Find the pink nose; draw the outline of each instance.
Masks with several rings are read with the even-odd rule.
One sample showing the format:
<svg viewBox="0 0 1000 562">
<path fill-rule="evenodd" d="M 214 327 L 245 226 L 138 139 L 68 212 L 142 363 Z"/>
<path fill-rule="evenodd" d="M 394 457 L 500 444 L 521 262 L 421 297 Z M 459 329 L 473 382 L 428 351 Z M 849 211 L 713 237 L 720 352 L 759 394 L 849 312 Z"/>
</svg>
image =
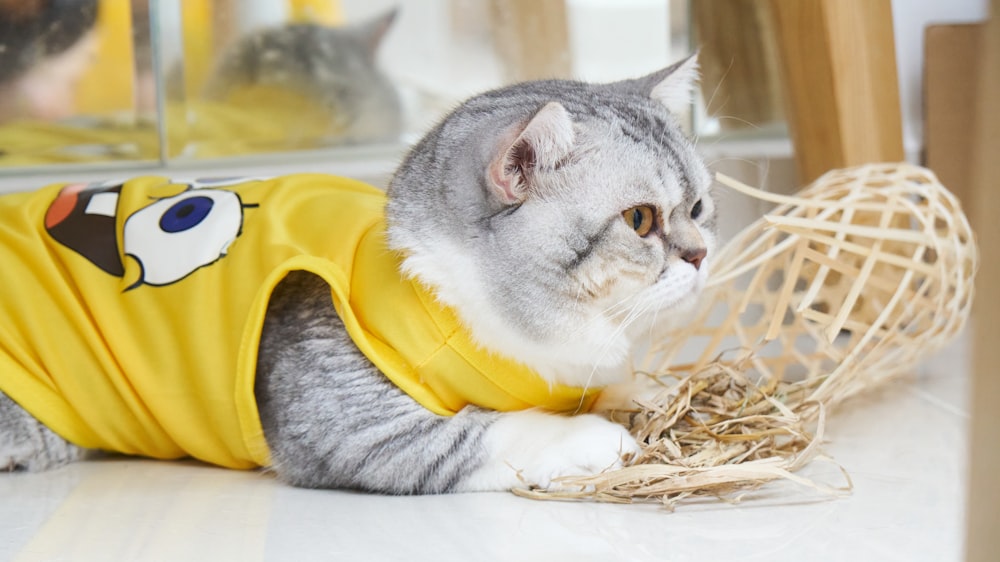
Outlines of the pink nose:
<svg viewBox="0 0 1000 562">
<path fill-rule="evenodd" d="M 703 260 L 707 255 L 707 250 L 703 248 L 699 248 L 694 250 L 689 250 L 683 253 L 681 257 L 685 261 L 693 265 L 696 269 L 700 269 L 700 266 Z"/>
</svg>

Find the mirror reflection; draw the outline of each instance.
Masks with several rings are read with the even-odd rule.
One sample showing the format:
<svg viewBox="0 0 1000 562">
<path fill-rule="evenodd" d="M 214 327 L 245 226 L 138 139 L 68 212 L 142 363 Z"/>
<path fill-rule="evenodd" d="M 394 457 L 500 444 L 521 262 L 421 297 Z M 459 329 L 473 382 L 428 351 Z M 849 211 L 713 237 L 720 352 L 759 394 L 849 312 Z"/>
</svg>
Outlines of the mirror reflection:
<svg viewBox="0 0 1000 562">
<path fill-rule="evenodd" d="M 0 0 L 0 172 L 54 164 L 163 163 L 219 158 L 277 156 L 293 151 L 350 148 L 353 154 L 397 153 L 466 96 L 514 81 L 539 78 L 575 78 L 610 81 L 642 74 L 690 53 L 688 1 L 677 0 L 229 0 Z"/>
</svg>

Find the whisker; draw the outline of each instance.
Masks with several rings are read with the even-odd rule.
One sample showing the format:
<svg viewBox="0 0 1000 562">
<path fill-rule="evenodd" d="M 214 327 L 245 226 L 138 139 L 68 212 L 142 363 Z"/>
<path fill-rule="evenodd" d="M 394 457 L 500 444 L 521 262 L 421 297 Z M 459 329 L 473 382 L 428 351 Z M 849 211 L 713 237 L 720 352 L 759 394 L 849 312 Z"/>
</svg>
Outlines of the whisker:
<svg viewBox="0 0 1000 562">
<path fill-rule="evenodd" d="M 591 372 L 584 387 L 588 389 L 591 383 L 601 361 L 607 354 L 610 350 L 615 340 L 620 335 L 637 319 L 645 314 L 650 309 L 653 301 L 648 294 L 640 297 L 623 320 L 616 328 L 597 356 Z"/>
<path fill-rule="evenodd" d="M 568 341 L 569 339 L 578 335 L 594 324 L 609 317 L 617 315 L 619 311 L 616 309 L 627 307 L 629 300 L 635 298 L 635 295 L 629 295 L 621 300 L 609 306 L 596 315 L 580 325 L 575 329 L 568 332 L 564 341 Z"/>
<path fill-rule="evenodd" d="M 714 100 L 718 94 L 722 85 L 727 78 L 734 65 L 735 57 L 733 57 L 721 78 L 720 78 L 708 100 L 704 102 L 705 115 L 711 115 L 711 111 L 710 109 Z M 701 138 L 701 136 L 693 133 L 693 145 L 697 148 Z"/>
<path fill-rule="evenodd" d="M 736 116 L 730 115 L 720 115 L 715 118 L 720 121 L 725 120 L 730 120 L 741 123 L 750 127 L 754 129 L 760 130 L 762 128 L 760 126 L 754 123 L 742 118 Z"/>
<path fill-rule="evenodd" d="M 648 337 L 651 342 L 655 335 L 655 328 L 657 324 L 658 319 L 658 315 L 660 311 L 660 307 L 655 307 L 653 313 L 653 317 L 649 326 L 649 332 Z"/>
<path fill-rule="evenodd" d="M 732 57 L 730 62 L 722 76 L 719 80 L 709 98 L 705 103 L 705 109 L 706 113 L 709 113 L 712 104 L 716 96 L 719 92 L 722 85 L 728 76 L 734 65 L 735 57 Z"/>
</svg>

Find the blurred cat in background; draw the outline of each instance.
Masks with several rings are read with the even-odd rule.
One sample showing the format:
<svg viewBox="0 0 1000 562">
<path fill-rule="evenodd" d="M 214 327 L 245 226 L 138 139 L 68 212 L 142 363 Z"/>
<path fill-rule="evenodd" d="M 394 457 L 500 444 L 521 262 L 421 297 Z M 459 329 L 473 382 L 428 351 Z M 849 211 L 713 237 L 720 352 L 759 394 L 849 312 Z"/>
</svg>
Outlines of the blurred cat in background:
<svg viewBox="0 0 1000 562">
<path fill-rule="evenodd" d="M 253 32 L 241 38 L 222 55 L 204 90 L 208 99 L 266 111 L 269 104 L 291 104 L 300 106 L 303 111 L 314 109 L 325 117 L 329 141 L 344 144 L 367 143 L 396 140 L 403 127 L 403 113 L 398 93 L 392 82 L 378 66 L 376 58 L 379 47 L 396 18 L 396 9 L 367 21 L 352 25 L 331 27 L 315 23 L 290 23 Z M 288 138 L 294 138 L 298 132 L 289 129 Z"/>
</svg>

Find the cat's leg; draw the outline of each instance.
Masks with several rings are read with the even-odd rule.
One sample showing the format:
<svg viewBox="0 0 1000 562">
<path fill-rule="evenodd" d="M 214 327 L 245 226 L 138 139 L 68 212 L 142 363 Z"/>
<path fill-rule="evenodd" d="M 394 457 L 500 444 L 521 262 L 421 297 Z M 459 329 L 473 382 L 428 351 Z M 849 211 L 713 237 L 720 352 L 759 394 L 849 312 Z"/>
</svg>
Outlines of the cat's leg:
<svg viewBox="0 0 1000 562">
<path fill-rule="evenodd" d="M 47 428 L 5 394 L 0 391 L 0 471 L 40 471 L 54 468 L 89 457 L 91 452 L 70 443 Z"/>
<path fill-rule="evenodd" d="M 310 274 L 292 274 L 277 287 L 269 306 L 259 352 L 256 391 L 260 417 L 271 452 L 273 468 L 280 478 L 298 486 L 329 488 L 354 488 L 385 493 L 405 494 L 500 490 L 526 484 L 550 485 L 554 476 L 588 474 L 620 464 L 620 453 L 635 452 L 638 446 L 622 427 L 593 415 L 566 417 L 531 411 L 502 414 L 470 407 L 451 417 L 437 416 L 416 402 L 380 373 L 352 344 L 332 306 L 327 285 Z"/>
<path fill-rule="evenodd" d="M 586 475 L 621 466 L 623 453 L 639 452 L 635 440 L 621 426 L 594 415 L 562 416 L 533 411 L 501 413 L 469 407 L 451 417 L 435 415 L 402 392 L 374 368 L 336 375 L 335 387 L 269 388 L 290 399 L 264 399 L 259 405 L 276 472 L 282 479 L 299 486 L 325 488 L 352 488 L 392 494 L 420 494 L 465 491 L 500 491 L 524 485 L 556 486 L 555 477 L 573 475 Z"/>
</svg>

